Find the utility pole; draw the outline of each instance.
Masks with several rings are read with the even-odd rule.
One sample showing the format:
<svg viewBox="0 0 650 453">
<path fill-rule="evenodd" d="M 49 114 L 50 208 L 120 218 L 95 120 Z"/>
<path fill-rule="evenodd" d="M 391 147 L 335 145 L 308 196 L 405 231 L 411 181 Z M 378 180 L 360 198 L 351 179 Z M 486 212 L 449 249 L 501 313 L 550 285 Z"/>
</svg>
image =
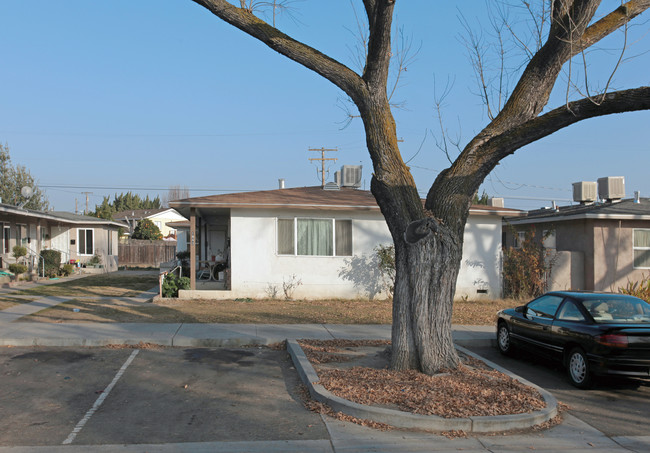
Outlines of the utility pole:
<svg viewBox="0 0 650 453">
<path fill-rule="evenodd" d="M 92 192 L 81 192 L 81 193 L 86 195 L 86 205 L 84 213 L 85 216 L 89 211 L 88 209 L 89 201 L 89 195 L 94 193 Z"/>
<path fill-rule="evenodd" d="M 338 158 L 325 158 L 325 152 L 335 152 L 339 150 L 337 148 L 333 149 L 325 149 L 324 147 L 319 149 L 315 149 L 309 148 L 309 151 L 321 152 L 321 158 L 309 158 L 310 161 L 321 161 L 321 168 L 320 172 L 321 174 L 322 186 L 325 187 L 325 172 L 326 174 L 325 163 L 327 161 L 336 161 Z"/>
</svg>

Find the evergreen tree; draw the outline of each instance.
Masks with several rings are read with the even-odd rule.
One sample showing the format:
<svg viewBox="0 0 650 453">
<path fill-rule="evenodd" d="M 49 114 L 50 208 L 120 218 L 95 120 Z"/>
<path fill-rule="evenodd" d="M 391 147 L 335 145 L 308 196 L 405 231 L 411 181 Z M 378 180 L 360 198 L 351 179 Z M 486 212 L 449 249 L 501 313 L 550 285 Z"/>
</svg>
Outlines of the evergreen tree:
<svg viewBox="0 0 650 453">
<path fill-rule="evenodd" d="M 130 191 L 126 193 L 116 194 L 115 193 L 113 203 L 110 202 L 110 196 L 104 197 L 101 205 L 96 205 L 95 211 L 89 215 L 105 219 L 112 220 L 115 213 L 130 210 L 155 209 L 159 209 L 163 206 L 158 195 L 154 199 L 150 199 L 148 195 L 143 199 L 138 194 L 134 194 Z"/>
<path fill-rule="evenodd" d="M 28 209 L 39 210 L 48 210 L 49 204 L 47 199 L 42 191 L 36 187 L 34 179 L 25 166 L 19 165 L 14 167 L 11 162 L 9 146 L 0 144 L 0 197 L 3 203 L 16 206 L 21 206 L 24 202 L 24 207 Z M 28 199 L 21 194 L 21 189 L 26 186 L 31 187 L 33 191 L 32 196 Z"/>
<path fill-rule="evenodd" d="M 141 219 L 137 224 L 132 235 L 132 239 L 151 240 L 162 240 L 162 235 L 159 228 L 149 219 Z"/>
</svg>

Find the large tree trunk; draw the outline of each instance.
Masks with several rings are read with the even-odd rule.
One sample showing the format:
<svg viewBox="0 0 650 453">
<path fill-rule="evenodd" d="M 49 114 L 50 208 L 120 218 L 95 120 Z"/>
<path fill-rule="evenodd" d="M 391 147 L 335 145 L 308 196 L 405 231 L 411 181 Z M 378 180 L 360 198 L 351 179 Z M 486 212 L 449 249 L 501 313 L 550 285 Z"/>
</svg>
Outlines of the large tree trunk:
<svg viewBox="0 0 650 453">
<path fill-rule="evenodd" d="M 424 238 L 407 238 L 395 239 L 396 263 L 397 269 L 393 308 L 392 342 L 393 348 L 391 367 L 398 370 L 417 369 L 427 374 L 434 374 L 445 368 L 455 368 L 458 364 L 458 358 L 453 344 L 451 324 L 453 301 L 462 252 L 462 246 L 447 233 L 439 230 L 437 234 L 430 230 Z"/>
<path fill-rule="evenodd" d="M 398 148 L 394 121 L 387 100 L 382 96 L 367 96 L 362 104 L 361 115 L 364 122 L 369 153 L 373 156 L 374 172 L 371 188 L 386 220 L 394 242 L 396 257 L 396 280 L 393 304 L 392 354 L 392 368 L 400 370 L 415 369 L 431 375 L 445 368 L 455 368 L 459 363 L 452 339 L 451 320 L 456 281 L 461 262 L 464 222 L 470 205 L 453 203 L 454 195 L 450 192 L 443 202 L 437 201 L 445 208 L 438 211 L 441 218 L 451 215 L 454 221 L 444 221 L 433 217 L 438 207 L 432 205 L 425 210 L 411 175 L 402 159 Z M 459 215 L 451 206 L 457 206 L 465 212 Z"/>
</svg>

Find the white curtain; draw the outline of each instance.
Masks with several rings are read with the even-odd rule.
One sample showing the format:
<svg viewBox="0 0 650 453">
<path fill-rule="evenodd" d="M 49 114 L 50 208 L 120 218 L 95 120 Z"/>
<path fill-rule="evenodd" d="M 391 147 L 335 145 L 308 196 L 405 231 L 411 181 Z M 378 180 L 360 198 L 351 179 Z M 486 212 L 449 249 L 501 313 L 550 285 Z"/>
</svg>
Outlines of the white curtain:
<svg viewBox="0 0 650 453">
<path fill-rule="evenodd" d="M 634 268 L 650 268 L 650 230 L 646 230 L 636 229 L 634 232 Z M 640 250 L 636 248 L 645 248 Z"/>
<path fill-rule="evenodd" d="M 297 235 L 298 255 L 308 255 L 333 256 L 333 229 L 332 220 L 310 219 L 297 219 Z"/>
</svg>

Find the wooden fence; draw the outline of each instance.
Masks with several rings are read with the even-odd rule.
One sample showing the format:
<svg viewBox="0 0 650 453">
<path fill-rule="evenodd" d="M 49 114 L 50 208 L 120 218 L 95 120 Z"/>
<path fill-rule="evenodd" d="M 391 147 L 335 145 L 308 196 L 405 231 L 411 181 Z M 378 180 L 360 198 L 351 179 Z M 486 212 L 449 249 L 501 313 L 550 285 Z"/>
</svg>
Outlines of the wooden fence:
<svg viewBox="0 0 650 453">
<path fill-rule="evenodd" d="M 167 262 L 176 259 L 176 241 L 163 241 L 135 240 L 131 239 L 126 242 L 120 242 L 118 245 L 118 257 L 120 266 L 153 267 L 159 267 L 161 263 Z"/>
</svg>

